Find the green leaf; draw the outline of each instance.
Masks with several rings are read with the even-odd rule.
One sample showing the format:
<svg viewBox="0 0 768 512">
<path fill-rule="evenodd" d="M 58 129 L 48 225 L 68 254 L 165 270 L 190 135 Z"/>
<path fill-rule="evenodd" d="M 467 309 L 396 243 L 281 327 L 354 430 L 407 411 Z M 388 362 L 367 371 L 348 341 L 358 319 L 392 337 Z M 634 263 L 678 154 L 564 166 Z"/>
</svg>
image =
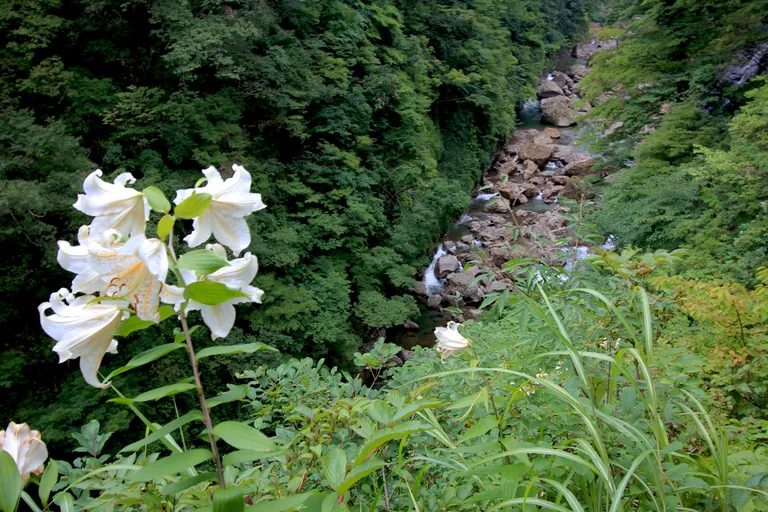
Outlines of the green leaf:
<svg viewBox="0 0 768 512">
<path fill-rule="evenodd" d="M 169 235 L 175 223 L 175 219 L 173 216 L 166 214 L 158 221 L 157 228 L 157 237 L 164 241 Z"/>
<path fill-rule="evenodd" d="M 201 473 L 182 480 L 177 481 L 165 486 L 161 492 L 163 495 L 170 495 L 178 493 L 196 485 L 200 483 L 217 481 L 217 472 L 207 472 L 205 473 Z"/>
<path fill-rule="evenodd" d="M 369 440 L 360 448 L 360 451 L 355 461 L 356 464 L 360 464 L 365 460 L 377 449 L 384 444 L 392 440 L 405 437 L 411 434 L 428 430 L 432 427 L 415 421 L 407 421 L 398 425 L 393 429 L 383 429 L 380 433 Z"/>
<path fill-rule="evenodd" d="M 75 512 L 74 500 L 71 494 L 65 492 L 65 493 L 57 495 L 53 501 L 59 506 L 61 512 Z"/>
<path fill-rule="evenodd" d="M 174 213 L 177 218 L 188 219 L 192 219 L 199 216 L 203 213 L 210 207 L 212 200 L 212 196 L 207 193 L 195 193 L 186 199 L 175 208 Z"/>
<path fill-rule="evenodd" d="M 336 490 L 339 495 L 343 495 L 345 493 L 357 482 L 373 472 L 386 465 L 384 461 L 374 459 L 372 460 L 368 460 L 352 468 L 352 469 L 347 476 Z"/>
<path fill-rule="evenodd" d="M 213 498 L 213 512 L 244 512 L 245 508 L 243 497 L 244 493 L 244 489 L 236 487 L 228 487 L 223 489 L 219 488 L 214 491 Z"/>
<path fill-rule="evenodd" d="M 149 186 L 142 191 L 142 193 L 147 200 L 151 208 L 156 211 L 163 213 L 169 212 L 171 208 L 171 204 L 160 189 L 154 186 Z"/>
<path fill-rule="evenodd" d="M 144 482 L 178 473 L 188 468 L 193 467 L 212 458 L 211 452 L 206 449 L 194 449 L 183 452 L 174 454 L 156 461 L 144 467 L 129 477 L 128 480 L 136 482 Z"/>
<path fill-rule="evenodd" d="M 51 490 L 58 480 L 58 466 L 56 460 L 50 459 L 40 480 L 38 491 L 38 495 L 44 506 L 48 505 Z"/>
<path fill-rule="evenodd" d="M 268 452 L 253 450 L 236 450 L 223 456 L 222 463 L 225 466 L 232 466 L 240 464 L 269 458 L 273 458 L 283 453 L 279 450 Z"/>
<path fill-rule="evenodd" d="M 297 508 L 302 505 L 304 505 L 307 501 L 322 495 L 319 491 L 310 491 L 305 493 L 291 496 L 272 501 L 265 501 L 246 508 L 246 512 L 283 512 L 287 510 Z M 307 510 L 316 510 L 316 508 L 304 509 Z"/>
<path fill-rule="evenodd" d="M 186 347 L 186 345 L 181 343 L 171 343 L 154 347 L 139 354 L 134 357 L 124 366 L 117 369 L 108 375 L 107 380 L 109 380 L 118 375 L 144 365 L 148 364 L 173 351 Z"/>
<path fill-rule="evenodd" d="M 206 274 L 210 274 L 229 265 L 228 261 L 220 256 L 215 252 L 211 250 L 196 250 L 187 253 L 181 256 L 178 261 L 177 266 L 179 268 L 190 270 L 202 275 Z"/>
<path fill-rule="evenodd" d="M 235 401 L 244 399 L 247 393 L 249 386 L 248 384 L 237 386 L 233 386 L 227 391 L 215 397 L 206 400 L 208 408 L 211 409 L 219 405 Z"/>
<path fill-rule="evenodd" d="M 15 512 L 22 490 L 22 482 L 20 473 L 14 460 L 7 452 L 0 450 L 0 512 Z"/>
<path fill-rule="evenodd" d="M 192 383 L 181 382 L 161 387 L 142 393 L 133 399 L 134 402 L 145 402 L 162 398 L 195 389 L 196 389 L 196 385 Z"/>
<path fill-rule="evenodd" d="M 121 449 L 120 452 L 134 452 L 141 448 L 159 440 L 169 434 L 175 431 L 181 427 L 193 421 L 202 420 L 203 416 L 202 412 L 198 410 L 193 410 L 158 429 L 148 436 Z"/>
<path fill-rule="evenodd" d="M 278 350 L 263 343 L 257 342 L 246 344 L 225 345 L 209 347 L 202 350 L 196 354 L 197 359 L 217 355 L 250 354 L 260 350 L 265 350 L 276 351 Z"/>
<path fill-rule="evenodd" d="M 113 335 L 123 337 L 135 332 L 157 324 L 155 322 L 147 320 L 142 320 L 136 316 L 131 316 L 120 323 Z M 158 312 L 160 313 L 160 322 L 176 314 L 172 306 L 165 305 L 158 308 Z"/>
<path fill-rule="evenodd" d="M 330 487 L 336 490 L 342 482 L 346 474 L 347 457 L 343 449 L 336 447 L 327 454 L 324 458 L 323 470 L 325 478 L 327 479 Z"/>
<path fill-rule="evenodd" d="M 494 416 L 489 415 L 482 418 L 462 435 L 458 438 L 458 443 L 462 443 L 468 440 L 484 435 L 493 428 L 497 427 L 498 423 Z"/>
<path fill-rule="evenodd" d="M 252 450 L 262 452 L 274 452 L 277 446 L 266 436 L 258 430 L 245 424 L 233 421 L 226 421 L 219 424 L 213 428 L 213 433 L 230 445 L 240 450 Z"/>
<path fill-rule="evenodd" d="M 210 281 L 199 281 L 187 285 L 184 292 L 185 298 L 194 300 L 202 304 L 211 305 L 216 305 L 235 298 L 239 298 L 243 297 L 248 298 L 249 296 L 241 291 L 230 288 L 222 283 Z"/>
</svg>

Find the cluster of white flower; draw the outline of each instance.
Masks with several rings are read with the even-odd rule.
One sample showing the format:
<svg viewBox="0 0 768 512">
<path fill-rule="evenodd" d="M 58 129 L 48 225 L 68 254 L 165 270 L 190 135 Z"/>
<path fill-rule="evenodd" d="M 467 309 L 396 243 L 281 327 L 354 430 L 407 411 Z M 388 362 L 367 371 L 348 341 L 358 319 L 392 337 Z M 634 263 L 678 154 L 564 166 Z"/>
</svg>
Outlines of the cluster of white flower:
<svg viewBox="0 0 768 512">
<path fill-rule="evenodd" d="M 52 350 L 58 353 L 60 362 L 80 357 L 80 367 L 86 382 L 97 387 L 106 387 L 110 384 L 99 380 L 98 369 L 106 352 L 115 352 L 118 345 L 112 335 L 123 320 L 134 314 L 141 320 L 158 322 L 160 301 L 174 305 L 177 312 L 199 310 L 214 339 L 228 335 L 235 321 L 235 303 L 260 302 L 263 292 L 250 284 L 259 269 L 256 257 L 249 253 L 231 261 L 226 261 L 225 245 L 237 256 L 250 244 L 251 238 L 245 217 L 265 207 L 260 195 L 250 192 L 251 176 L 242 166 L 233 165 L 234 175 L 225 181 L 213 166 L 203 170 L 205 186 L 177 191 L 174 202 L 177 206 L 175 217 L 169 215 L 170 204 L 158 189 L 140 191 L 127 187 L 136 181 L 130 173 L 120 174 L 113 183 L 103 182 L 101 170 L 96 170 L 84 180 L 84 194 L 79 195 L 73 207 L 94 218 L 89 226 L 82 226 L 78 233 L 78 246 L 60 240 L 57 260 L 64 269 L 76 274 L 70 290 L 62 288 L 38 307 L 42 328 L 57 342 Z M 167 219 L 172 227 L 178 218 L 193 218 L 193 231 L 184 239 L 190 247 L 200 246 L 212 236 L 221 244 L 206 245 L 206 249 L 222 259 L 222 267 L 207 275 L 176 267 L 175 252 L 159 238 L 145 238 L 145 228 L 152 208 L 165 214 L 158 227 Z M 186 286 L 201 281 L 218 282 L 235 291 L 234 296 L 223 301 L 200 302 L 184 294 Z M 203 198 L 194 215 L 181 215 L 179 205 Z M 181 279 L 176 285 L 166 284 L 170 266 Z"/>
</svg>

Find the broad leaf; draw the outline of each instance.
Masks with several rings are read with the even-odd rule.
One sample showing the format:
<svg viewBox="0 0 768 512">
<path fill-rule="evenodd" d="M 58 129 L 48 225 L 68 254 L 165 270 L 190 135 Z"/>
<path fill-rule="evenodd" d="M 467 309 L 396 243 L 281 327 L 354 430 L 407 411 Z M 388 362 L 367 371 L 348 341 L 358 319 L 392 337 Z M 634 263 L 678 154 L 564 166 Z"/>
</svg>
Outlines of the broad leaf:
<svg viewBox="0 0 768 512">
<path fill-rule="evenodd" d="M 225 467 L 241 464 L 246 462 L 250 462 L 272 458 L 282 454 L 282 451 L 278 450 L 268 452 L 253 450 L 236 450 L 223 456 L 222 463 Z"/>
<path fill-rule="evenodd" d="M 263 343 L 255 342 L 254 343 L 229 345 L 222 345 L 205 348 L 196 354 L 197 359 L 217 355 L 250 354 L 260 350 L 265 350 L 276 351 L 278 350 Z"/>
<path fill-rule="evenodd" d="M 173 216 L 166 214 L 158 221 L 157 228 L 157 234 L 158 238 L 164 241 L 169 235 L 173 227 L 175 222 L 175 218 Z"/>
<path fill-rule="evenodd" d="M 181 343 L 173 343 L 157 346 L 143 352 L 134 357 L 124 366 L 110 373 L 106 380 L 109 380 L 118 375 L 138 367 L 148 364 L 173 351 L 186 347 L 186 345 Z"/>
<path fill-rule="evenodd" d="M 330 487 L 334 489 L 337 489 L 343 480 L 346 474 L 347 457 L 343 449 L 337 447 L 327 453 L 323 460 L 323 469 L 325 478 L 327 479 Z"/>
<path fill-rule="evenodd" d="M 133 399 L 134 402 L 145 402 L 162 398 L 195 389 L 196 389 L 196 385 L 193 383 L 180 382 L 175 384 L 164 386 L 142 393 Z"/>
<path fill-rule="evenodd" d="M 142 320 L 136 316 L 132 316 L 122 321 L 112 336 L 124 337 L 136 331 L 144 329 L 158 324 L 148 320 Z M 160 322 L 174 315 L 175 312 L 172 306 L 165 305 L 158 308 L 158 311 L 160 315 Z"/>
<path fill-rule="evenodd" d="M 188 219 L 193 219 L 206 211 L 210 207 L 212 200 L 212 196 L 207 193 L 195 193 L 186 199 L 175 208 L 174 213 L 177 218 Z"/>
<path fill-rule="evenodd" d="M 245 424 L 233 421 L 226 421 L 216 425 L 213 429 L 213 433 L 228 444 L 240 450 L 252 450 L 262 452 L 272 452 L 276 450 L 276 445 L 265 435 L 258 430 Z"/>
<path fill-rule="evenodd" d="M 22 480 L 16 464 L 13 458 L 7 452 L 0 450 L 0 512 L 15 512 L 22 490 Z"/>
<path fill-rule="evenodd" d="M 71 494 L 66 492 L 56 496 L 54 501 L 59 507 L 61 512 L 75 512 L 75 508 L 74 499 Z"/>
<path fill-rule="evenodd" d="M 360 464 L 369 457 L 373 452 L 386 443 L 392 440 L 401 438 L 417 432 L 427 431 L 432 427 L 415 421 L 408 421 L 398 425 L 392 429 L 384 429 L 377 435 L 370 439 L 361 447 L 358 455 L 355 461 L 356 464 Z"/>
<path fill-rule="evenodd" d="M 229 265 L 228 261 L 220 256 L 215 252 L 211 250 L 195 250 L 182 255 L 179 259 L 177 264 L 178 268 L 190 270 L 202 275 L 206 274 L 210 274 Z"/>
<path fill-rule="evenodd" d="M 144 467 L 129 477 L 128 480 L 136 482 L 144 482 L 178 473 L 212 458 L 211 452 L 206 449 L 194 449 L 183 452 L 174 454 L 156 461 Z"/>
<path fill-rule="evenodd" d="M 41 478 L 38 490 L 38 495 L 44 506 L 48 505 L 51 490 L 58 480 L 58 464 L 54 459 L 50 459 Z"/>
<path fill-rule="evenodd" d="M 160 189 L 154 186 L 149 186 L 142 191 L 142 193 L 147 200 L 152 209 L 158 212 L 165 213 L 169 212 L 171 208 L 171 204 Z"/>
<path fill-rule="evenodd" d="M 357 465 L 351 469 L 349 473 L 336 490 L 339 495 L 343 495 L 356 483 L 363 478 L 387 464 L 383 461 L 379 460 L 368 460 Z"/>
<path fill-rule="evenodd" d="M 310 492 L 290 496 L 272 501 L 265 501 L 246 508 L 246 512 L 283 512 L 290 509 L 294 509 L 306 504 L 309 501 L 317 498 L 323 496 L 319 491 L 308 491 Z M 305 508 L 301 510 L 317 510 L 317 508 Z"/>
<path fill-rule="evenodd" d="M 237 386 L 231 386 L 229 390 L 215 397 L 205 400 L 209 410 L 219 405 L 235 401 L 244 399 L 247 393 L 249 386 L 248 384 Z"/>
<path fill-rule="evenodd" d="M 182 480 L 177 481 L 165 486 L 161 492 L 166 495 L 171 495 L 185 490 L 193 486 L 203 482 L 211 482 L 216 481 L 218 477 L 216 472 L 207 472 L 205 473 L 201 473 Z"/>
<path fill-rule="evenodd" d="M 133 443 L 120 450 L 120 452 L 134 452 L 141 448 L 159 440 L 169 434 L 175 431 L 181 427 L 193 421 L 202 420 L 203 418 L 202 412 L 198 410 L 193 410 L 160 428 L 148 436 L 141 440 Z"/>
<path fill-rule="evenodd" d="M 213 512 L 242 512 L 245 510 L 245 506 L 243 496 L 245 489 L 231 486 L 223 489 L 219 488 L 214 491 L 213 498 Z"/>
<path fill-rule="evenodd" d="M 199 281 L 187 285 L 184 292 L 185 298 L 194 300 L 202 304 L 211 305 L 215 305 L 237 298 L 249 298 L 248 295 L 238 290 L 228 287 L 222 283 L 210 281 Z"/>
</svg>

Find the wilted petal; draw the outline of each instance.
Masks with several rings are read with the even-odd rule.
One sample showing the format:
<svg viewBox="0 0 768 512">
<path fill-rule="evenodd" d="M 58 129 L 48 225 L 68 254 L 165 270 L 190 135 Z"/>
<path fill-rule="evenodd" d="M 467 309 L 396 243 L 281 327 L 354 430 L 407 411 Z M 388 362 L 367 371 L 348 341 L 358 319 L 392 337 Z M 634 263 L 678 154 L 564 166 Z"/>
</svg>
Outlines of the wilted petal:
<svg viewBox="0 0 768 512">
<path fill-rule="evenodd" d="M 31 430 L 26 423 L 18 424 L 11 422 L 5 431 L 0 432 L 0 449 L 8 453 L 15 461 L 23 480 L 28 480 L 31 473 L 40 474 L 43 472 L 44 464 L 48 457 L 47 447 L 41 439 L 40 432 Z"/>
<path fill-rule="evenodd" d="M 45 332 L 57 342 L 53 350 L 59 354 L 60 362 L 80 357 L 80 365 L 83 376 L 90 385 L 102 388 L 107 387 L 110 383 L 100 383 L 98 376 L 98 369 L 105 353 L 114 347 L 112 337 L 123 316 L 122 304 L 114 303 L 88 303 L 95 298 L 91 296 L 79 297 L 68 304 L 64 303 L 65 294 L 61 291 L 51 295 L 50 302 L 43 303 L 38 307 L 41 324 Z M 53 309 L 54 315 L 46 316 L 47 309 Z"/>
<path fill-rule="evenodd" d="M 116 230 L 127 235 L 138 234 L 143 234 L 145 230 L 145 224 L 149 209 L 148 203 L 139 191 L 125 187 L 126 184 L 135 182 L 133 176 L 128 173 L 123 173 L 116 179 L 114 184 L 107 183 L 100 178 L 103 174 L 101 170 L 96 170 L 85 179 L 83 186 L 85 194 L 79 194 L 74 207 L 86 214 L 95 217 L 90 227 L 92 236 L 97 236 L 111 229 Z"/>
</svg>

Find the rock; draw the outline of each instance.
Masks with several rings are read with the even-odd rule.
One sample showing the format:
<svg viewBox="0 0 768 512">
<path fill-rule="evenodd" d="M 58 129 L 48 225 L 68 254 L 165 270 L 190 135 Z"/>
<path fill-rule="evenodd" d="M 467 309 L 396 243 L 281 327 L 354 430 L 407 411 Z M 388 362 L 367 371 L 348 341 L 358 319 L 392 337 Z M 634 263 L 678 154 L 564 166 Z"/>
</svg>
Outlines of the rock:
<svg viewBox="0 0 768 512">
<path fill-rule="evenodd" d="M 413 359 L 415 355 L 414 351 L 403 349 L 397 355 L 401 360 L 405 362 L 409 361 Z"/>
<path fill-rule="evenodd" d="M 577 162 L 591 158 L 589 154 L 580 152 L 574 150 L 574 151 L 569 154 L 563 159 L 566 164 L 571 164 L 569 163 Z"/>
<path fill-rule="evenodd" d="M 410 330 L 417 330 L 419 329 L 419 325 L 415 322 L 411 320 L 406 320 L 406 321 L 403 325 L 404 328 Z"/>
<path fill-rule="evenodd" d="M 520 157 L 523 161 L 530 160 L 536 163 L 539 167 L 543 167 L 548 162 L 552 155 L 552 149 L 549 147 L 544 145 L 529 142 L 520 146 Z"/>
<path fill-rule="evenodd" d="M 574 153 L 574 147 L 570 145 L 552 145 L 553 153 L 553 159 L 564 160 Z"/>
<path fill-rule="evenodd" d="M 548 179 L 553 177 L 556 175 L 555 171 L 542 171 L 541 174 L 541 176 Z"/>
<path fill-rule="evenodd" d="M 478 237 L 481 241 L 486 242 L 491 242 L 504 237 L 505 229 L 502 225 L 497 227 L 488 227 L 481 229 L 478 233 Z"/>
<path fill-rule="evenodd" d="M 567 75 L 577 82 L 583 78 L 588 73 L 588 69 L 585 65 L 579 64 L 575 64 L 568 70 Z"/>
<path fill-rule="evenodd" d="M 566 127 L 574 124 L 575 113 L 571 107 L 570 100 L 562 95 L 557 97 L 549 98 L 542 100 L 541 104 L 542 112 L 541 118 L 542 122 L 554 125 L 560 127 Z"/>
<path fill-rule="evenodd" d="M 674 103 L 670 102 L 666 102 L 668 103 L 663 103 L 660 107 L 660 113 L 665 115 L 669 113 L 673 107 Z"/>
<path fill-rule="evenodd" d="M 508 200 L 502 197 L 497 197 L 493 202 L 486 205 L 485 210 L 491 213 L 508 213 L 510 208 L 510 204 Z"/>
<path fill-rule="evenodd" d="M 565 185 L 569 182 L 570 178 L 569 176 L 561 175 L 557 175 L 552 177 L 552 181 L 557 185 Z"/>
<path fill-rule="evenodd" d="M 559 130 L 555 128 L 547 127 L 549 128 L 545 128 L 544 133 L 549 137 L 552 139 L 557 139 L 561 137 L 561 134 Z"/>
<path fill-rule="evenodd" d="M 495 280 L 489 285 L 488 290 L 490 292 L 500 292 L 506 290 L 510 287 L 510 283 L 503 281 Z"/>
<path fill-rule="evenodd" d="M 467 319 L 474 320 L 478 319 L 481 315 L 482 315 L 483 311 L 479 309 L 469 309 L 465 311 L 464 310 L 464 315 Z"/>
<path fill-rule="evenodd" d="M 443 246 L 446 251 L 450 253 L 452 253 L 456 252 L 457 248 L 457 246 L 455 242 L 451 241 L 445 241 L 444 243 L 443 241 Z"/>
<path fill-rule="evenodd" d="M 442 296 L 436 294 L 429 296 L 427 303 L 427 306 L 433 309 L 435 309 L 439 308 L 442 302 Z"/>
<path fill-rule="evenodd" d="M 532 223 L 538 218 L 539 214 L 531 211 L 523 210 L 515 210 L 515 216 L 519 223 L 523 224 L 527 224 Z"/>
<path fill-rule="evenodd" d="M 525 204 L 528 202 L 528 198 L 523 194 L 520 194 L 519 196 L 515 198 L 514 203 L 515 204 Z"/>
<path fill-rule="evenodd" d="M 560 86 L 557 85 L 554 81 L 550 80 L 543 80 L 540 84 L 537 90 L 537 95 L 539 99 L 549 98 L 557 96 L 561 96 L 564 94 Z"/>
<path fill-rule="evenodd" d="M 467 235 L 462 236 L 461 241 L 466 244 L 471 246 L 474 239 L 473 235 L 469 234 Z"/>
<path fill-rule="evenodd" d="M 436 269 L 437 277 L 442 278 L 446 277 L 450 273 L 454 272 L 460 268 L 460 265 L 456 257 L 452 255 L 446 255 L 439 258 L 437 262 Z"/>
<path fill-rule="evenodd" d="M 743 84 L 759 74 L 764 73 L 768 64 L 768 42 L 763 42 L 747 49 L 741 49 L 734 53 L 729 60 L 730 65 L 725 70 L 723 77 L 724 80 L 732 84 Z"/>
<path fill-rule="evenodd" d="M 502 175 L 508 175 L 513 173 L 516 168 L 518 161 L 518 157 L 514 155 L 514 157 L 507 159 L 502 163 L 499 163 L 496 168 L 497 174 Z"/>
<path fill-rule="evenodd" d="M 554 140 L 550 137 L 544 133 L 543 132 L 532 141 L 536 144 L 545 145 L 549 145 L 554 143 Z"/>
<path fill-rule="evenodd" d="M 420 281 L 415 283 L 412 287 L 412 291 L 414 294 L 426 296 L 427 294 L 426 287 L 424 283 Z"/>
<path fill-rule="evenodd" d="M 573 85 L 573 80 L 564 73 L 555 70 L 552 74 L 552 81 L 556 84 L 562 89 L 564 89 Z"/>
<path fill-rule="evenodd" d="M 546 182 L 545 178 L 544 178 L 540 176 L 535 176 L 529 180 L 529 183 L 540 187 L 544 185 Z"/>
<path fill-rule="evenodd" d="M 573 177 L 563 189 L 558 196 L 562 197 L 575 200 L 579 200 L 581 198 L 582 194 L 579 187 L 583 179 L 579 177 Z"/>
<path fill-rule="evenodd" d="M 591 167 L 595 164 L 591 157 L 586 159 L 574 161 L 568 164 L 563 168 L 562 173 L 567 176 L 583 176 L 590 173 Z"/>
<path fill-rule="evenodd" d="M 502 225 L 506 223 L 506 221 L 504 217 L 500 215 L 494 215 L 489 219 L 492 224 Z"/>
<path fill-rule="evenodd" d="M 512 200 L 518 196 L 521 192 L 520 186 L 512 182 L 507 182 L 505 183 L 497 183 L 496 188 L 499 192 L 502 197 L 507 199 Z"/>
<path fill-rule="evenodd" d="M 456 272 L 451 274 L 446 277 L 446 291 L 451 295 L 458 293 L 464 298 L 465 302 L 477 302 L 481 301 L 484 295 L 484 289 L 477 283 L 471 286 L 470 284 L 480 271 L 479 267 L 473 266 L 462 272 Z"/>
<path fill-rule="evenodd" d="M 524 190 L 523 194 L 529 198 L 533 198 L 537 196 L 540 192 L 539 188 L 535 184 L 531 183 L 525 183 L 521 186 L 523 186 Z"/>
<path fill-rule="evenodd" d="M 605 130 L 604 135 L 605 136 L 609 136 L 611 135 L 624 126 L 624 123 L 620 121 L 615 121 Z"/>
</svg>

